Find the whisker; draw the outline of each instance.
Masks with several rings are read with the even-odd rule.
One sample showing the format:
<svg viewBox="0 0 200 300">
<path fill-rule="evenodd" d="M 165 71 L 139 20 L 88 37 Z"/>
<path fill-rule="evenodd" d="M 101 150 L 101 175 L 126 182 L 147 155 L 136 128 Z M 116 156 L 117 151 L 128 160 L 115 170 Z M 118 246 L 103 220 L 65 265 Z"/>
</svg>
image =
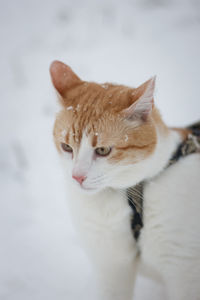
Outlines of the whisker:
<svg viewBox="0 0 200 300">
<path fill-rule="evenodd" d="M 142 212 L 143 212 L 143 208 L 141 204 L 143 199 L 143 194 L 141 190 L 135 187 L 132 187 L 128 189 L 120 189 L 118 190 L 120 194 L 124 197 L 127 195 L 129 197 L 129 201 L 133 204 L 137 211 L 138 209 Z M 114 170 L 116 170 L 116 166 L 113 166 L 107 170 L 103 170 L 106 172 L 103 174 L 101 174 L 93 178 L 88 182 L 93 185 L 97 185 L 101 184 L 102 185 L 106 184 L 110 181 L 110 177 L 109 174 Z"/>
<path fill-rule="evenodd" d="M 143 210 L 143 208 L 141 204 L 143 200 L 143 198 L 141 192 L 137 191 L 134 188 L 131 192 L 131 194 L 128 189 L 127 194 L 131 196 L 129 199 L 133 204 L 134 201 L 134 205 L 137 206 L 136 208 L 138 207 L 142 212 Z"/>
<path fill-rule="evenodd" d="M 131 188 L 131 191 L 129 188 L 127 191 L 128 195 L 132 196 L 132 195 L 137 197 L 140 198 L 141 201 L 143 197 L 143 193 L 138 190 L 134 189 L 136 188 Z"/>
<path fill-rule="evenodd" d="M 127 190 L 119 190 L 119 191 L 124 197 L 127 193 L 128 196 L 132 196 L 129 199 L 129 201 L 133 204 L 137 211 L 138 207 L 142 213 L 143 212 L 143 208 L 137 199 L 141 200 L 142 202 L 142 194 L 137 191 L 133 188 L 130 190 L 131 189 Z M 137 197 L 134 197 L 135 196 Z"/>
</svg>

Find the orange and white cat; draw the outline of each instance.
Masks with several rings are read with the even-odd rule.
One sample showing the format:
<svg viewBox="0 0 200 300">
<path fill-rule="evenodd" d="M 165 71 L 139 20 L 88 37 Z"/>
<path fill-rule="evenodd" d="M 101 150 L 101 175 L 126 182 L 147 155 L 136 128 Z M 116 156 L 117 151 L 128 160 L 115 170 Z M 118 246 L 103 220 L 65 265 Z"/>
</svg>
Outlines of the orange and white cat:
<svg viewBox="0 0 200 300">
<path fill-rule="evenodd" d="M 69 204 L 74 222 L 83 244 L 97 271 L 101 285 L 102 300 L 131 300 L 133 296 L 134 279 L 139 271 L 160 281 L 166 286 L 166 299 L 175 300 L 200 300 L 200 153 L 195 153 L 182 158 L 170 167 L 166 168 L 171 157 L 187 134 L 187 130 L 168 128 L 162 120 L 158 111 L 154 105 L 153 97 L 155 84 L 155 77 L 136 88 L 132 88 L 120 85 L 108 84 L 99 84 L 83 81 L 65 64 L 55 60 L 50 69 L 53 84 L 58 93 L 61 105 L 61 110 L 57 116 L 54 129 L 54 137 L 56 146 L 61 156 L 67 178 L 66 183 L 71 196 Z M 146 180 L 143 195 L 143 224 L 138 241 L 134 238 L 130 224 L 132 210 L 127 201 L 126 189 Z"/>
</svg>

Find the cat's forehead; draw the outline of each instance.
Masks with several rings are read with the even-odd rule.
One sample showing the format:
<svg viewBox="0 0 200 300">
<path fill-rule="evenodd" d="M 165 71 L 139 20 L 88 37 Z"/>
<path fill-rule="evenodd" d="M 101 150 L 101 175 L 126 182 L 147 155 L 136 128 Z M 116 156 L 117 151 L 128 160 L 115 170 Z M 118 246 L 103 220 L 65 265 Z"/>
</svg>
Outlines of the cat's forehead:
<svg viewBox="0 0 200 300">
<path fill-rule="evenodd" d="M 91 82 L 84 82 L 67 92 L 66 96 L 64 99 L 64 105 L 67 110 L 72 110 L 72 108 L 78 112 L 85 113 L 94 111 L 97 115 L 101 114 L 105 111 L 109 111 L 112 113 L 119 111 L 128 106 L 131 102 L 130 96 L 133 91 L 133 89 L 120 85 L 116 85 L 108 83 L 98 84 Z"/>
<path fill-rule="evenodd" d="M 107 136 L 114 136 L 116 132 L 118 132 L 117 137 L 120 131 L 122 131 L 123 123 L 121 125 L 120 119 L 120 115 L 114 114 L 109 111 L 98 111 L 93 108 L 86 111 L 83 109 L 81 110 L 79 103 L 75 106 L 70 105 L 60 112 L 57 119 L 59 123 L 59 126 L 62 130 L 62 135 L 68 135 L 73 137 L 76 142 L 80 141 L 84 133 L 87 136 L 91 136 L 93 140 L 101 139 L 105 140 Z"/>
<path fill-rule="evenodd" d="M 63 108 L 61 114 L 63 122 L 73 129 L 73 131 L 79 130 L 83 131 L 84 130 L 88 133 L 94 133 L 102 131 L 109 127 L 116 126 L 117 121 L 119 121 L 119 112 L 125 107 L 129 97 L 128 88 L 121 86 L 117 86 L 110 84 L 103 84 L 101 85 L 93 83 L 85 83 L 80 86 L 68 92 L 64 100 Z"/>
</svg>

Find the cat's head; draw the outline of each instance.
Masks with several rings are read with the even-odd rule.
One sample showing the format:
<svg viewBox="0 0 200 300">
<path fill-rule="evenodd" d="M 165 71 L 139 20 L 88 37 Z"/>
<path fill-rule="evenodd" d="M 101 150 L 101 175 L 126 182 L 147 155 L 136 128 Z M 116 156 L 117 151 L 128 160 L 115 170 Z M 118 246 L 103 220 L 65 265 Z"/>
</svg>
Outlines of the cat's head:
<svg viewBox="0 0 200 300">
<path fill-rule="evenodd" d="M 64 161 L 64 167 L 72 183 L 83 190 L 96 192 L 107 187 L 116 188 L 125 188 L 141 180 L 141 174 L 145 172 L 146 165 L 150 157 L 153 155 L 157 141 L 156 131 L 153 117 L 152 116 L 154 111 L 153 102 L 153 95 L 155 84 L 155 77 L 149 80 L 137 88 L 132 88 L 120 85 L 116 85 L 107 83 L 103 84 L 82 81 L 68 66 L 58 61 L 56 61 L 51 64 L 50 71 L 53 84 L 57 91 L 62 109 L 58 114 L 55 122 L 54 131 L 54 137 L 56 146 Z"/>
</svg>

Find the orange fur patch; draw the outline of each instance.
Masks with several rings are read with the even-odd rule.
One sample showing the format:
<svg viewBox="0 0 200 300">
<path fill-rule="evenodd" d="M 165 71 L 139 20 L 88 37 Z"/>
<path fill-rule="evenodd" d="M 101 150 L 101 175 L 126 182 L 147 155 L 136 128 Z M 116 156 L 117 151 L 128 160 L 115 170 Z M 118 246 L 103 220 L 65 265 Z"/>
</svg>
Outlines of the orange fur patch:
<svg viewBox="0 0 200 300">
<path fill-rule="evenodd" d="M 63 130 L 66 131 L 65 141 L 74 149 L 74 153 L 78 153 L 83 132 L 90 138 L 92 147 L 113 147 L 112 152 L 107 158 L 110 163 L 115 163 L 123 160 L 127 163 L 133 163 L 150 155 L 153 151 L 156 145 L 156 137 L 155 122 L 159 122 L 164 126 L 155 108 L 152 114 L 146 122 L 134 122 L 125 120 L 121 114 L 122 110 L 130 106 L 133 102 L 137 100 L 140 95 L 141 91 L 120 85 L 91 83 L 80 81 L 80 83 L 68 90 L 63 97 L 61 101 L 63 108 L 58 115 L 55 123 L 54 132 L 55 143 L 60 152 L 60 143 Z"/>
</svg>

